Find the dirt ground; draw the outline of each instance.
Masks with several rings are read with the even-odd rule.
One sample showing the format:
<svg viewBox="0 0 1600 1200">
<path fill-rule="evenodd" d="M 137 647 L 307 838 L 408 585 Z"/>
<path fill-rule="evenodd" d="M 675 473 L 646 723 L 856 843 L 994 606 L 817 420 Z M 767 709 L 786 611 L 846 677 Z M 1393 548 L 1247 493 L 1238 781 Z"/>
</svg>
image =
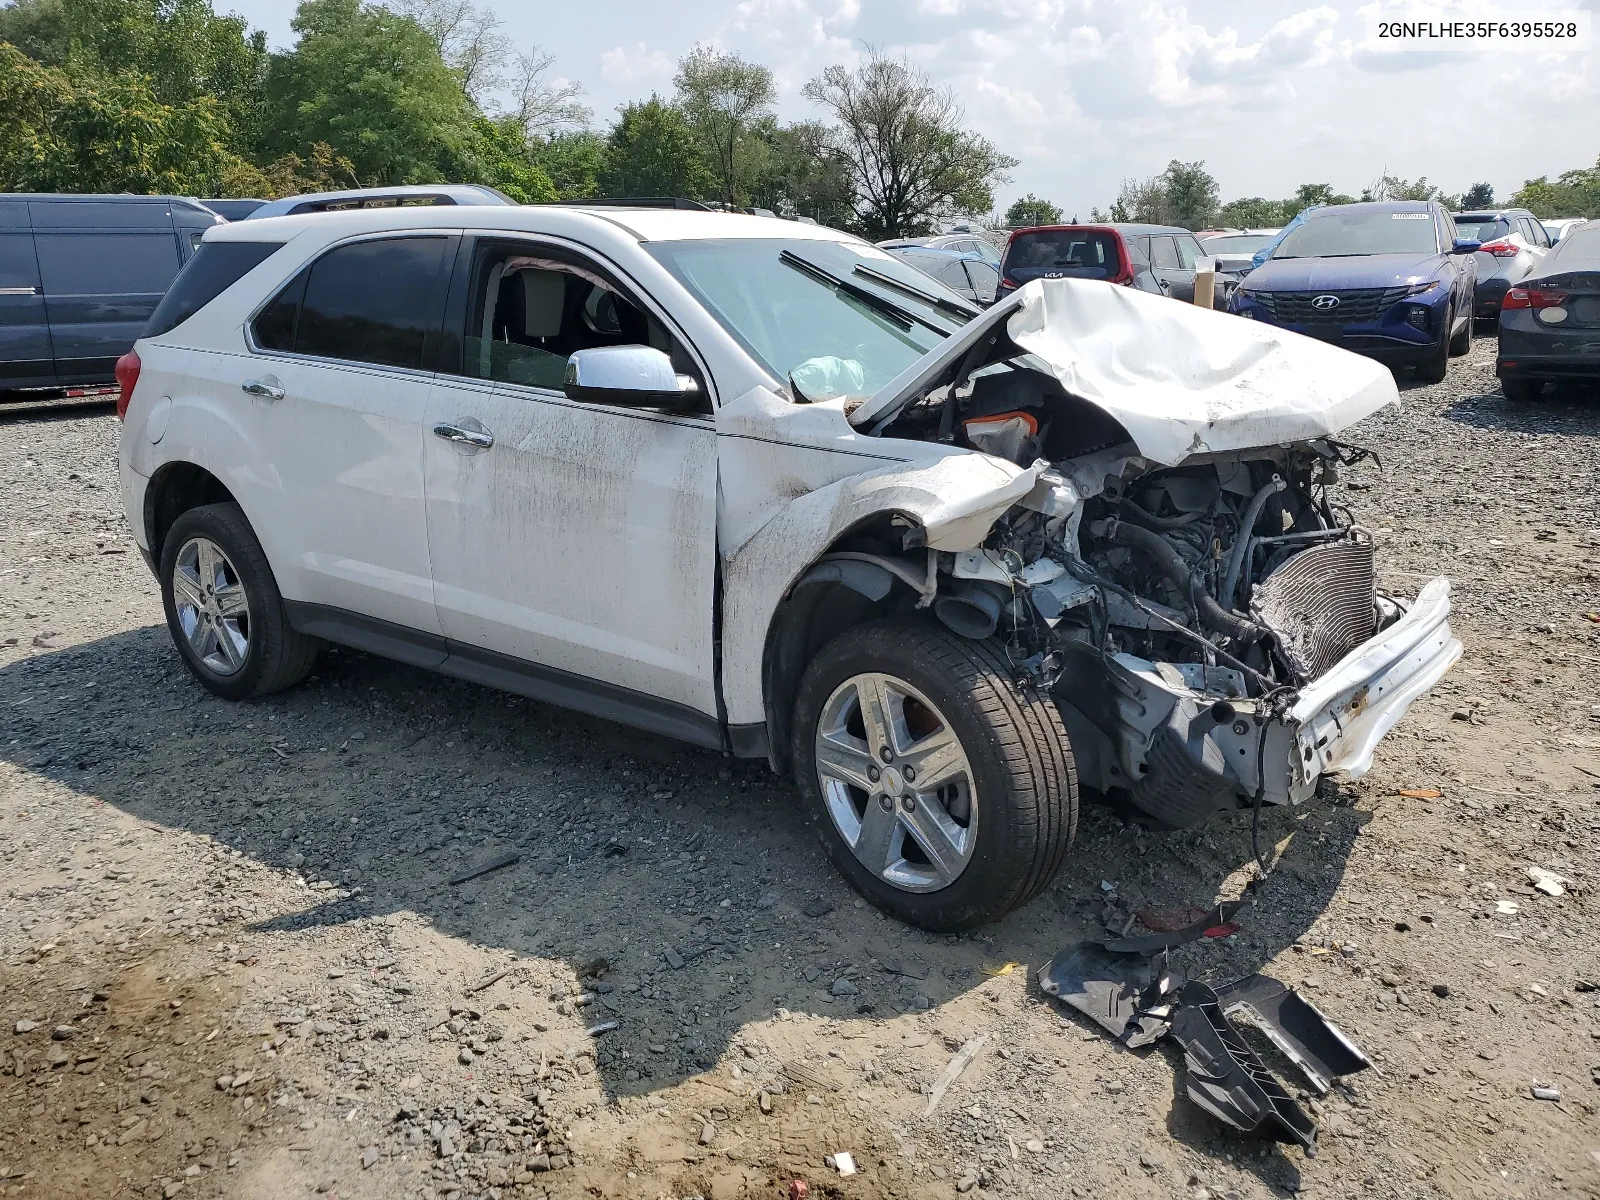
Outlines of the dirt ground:
<svg viewBox="0 0 1600 1200">
<path fill-rule="evenodd" d="M 1058 884 L 1010 919 L 965 938 L 928 937 L 865 908 L 828 866 L 787 785 L 757 764 L 730 760 L 349 651 L 330 651 L 308 684 L 249 706 L 216 701 L 191 680 L 168 642 L 155 587 L 123 526 L 111 416 L 0 418 L 0 1196 L 454 1197 L 780 1198 L 800 1178 L 816 1197 L 1600 1197 L 1600 694 L 1600 396 L 1569 391 L 1512 407 L 1494 390 L 1491 337 L 1435 384 L 1351 433 L 1382 456 L 1349 471 L 1346 501 L 1378 538 L 1384 586 L 1408 594 L 1436 572 L 1451 575 L 1465 660 L 1389 737 L 1372 774 L 1296 811 L 1267 811 L 1261 832 L 1282 856 L 1233 936 L 1184 950 L 1182 967 L 1218 983 L 1260 969 L 1301 988 L 1376 1064 L 1308 1105 L 1322 1123 L 1317 1156 L 1232 1134 L 1184 1099 L 1175 1050 L 1124 1051 L 1040 993 L 1032 973 L 1058 949 L 1148 907 L 1202 904 L 1236 894 L 1251 874 L 1247 813 L 1180 834 L 1148 833 L 1092 808 Z M 927 1094 L 959 1046 L 982 1035 L 978 1057 L 929 1115 Z M 1570 880 L 1559 897 L 1533 889 L 1530 866 Z"/>
</svg>

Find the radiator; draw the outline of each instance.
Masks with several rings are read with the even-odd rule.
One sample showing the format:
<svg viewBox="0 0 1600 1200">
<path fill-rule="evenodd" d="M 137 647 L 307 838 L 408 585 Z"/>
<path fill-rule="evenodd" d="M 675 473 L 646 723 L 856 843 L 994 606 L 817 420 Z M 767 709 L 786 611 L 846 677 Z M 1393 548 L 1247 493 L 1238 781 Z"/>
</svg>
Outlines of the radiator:
<svg viewBox="0 0 1600 1200">
<path fill-rule="evenodd" d="M 1376 632 L 1374 550 L 1371 542 L 1348 540 L 1314 546 L 1293 556 L 1253 590 L 1252 608 L 1256 618 L 1276 634 L 1281 651 L 1302 682 L 1316 679 Z"/>
</svg>

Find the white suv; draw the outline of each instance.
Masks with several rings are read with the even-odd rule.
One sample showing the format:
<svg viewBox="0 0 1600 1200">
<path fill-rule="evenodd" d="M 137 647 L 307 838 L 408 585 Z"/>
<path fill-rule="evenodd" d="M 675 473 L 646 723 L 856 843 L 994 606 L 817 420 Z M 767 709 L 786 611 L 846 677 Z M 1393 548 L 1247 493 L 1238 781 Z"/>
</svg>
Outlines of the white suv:
<svg viewBox="0 0 1600 1200">
<path fill-rule="evenodd" d="M 1073 841 L 1081 783 L 1170 828 L 1225 807 L 1302 802 L 1327 771 L 1364 772 L 1382 735 L 1459 655 L 1442 578 L 1409 603 L 1375 591 L 1372 539 L 1327 499 L 1326 486 L 1355 451 L 1331 435 L 1397 397 L 1382 367 L 1304 338 L 1094 281 L 1032 283 L 984 313 L 867 242 L 800 222 L 673 209 L 545 207 L 391 209 L 252 221 L 213 228 L 119 368 L 122 482 L 128 519 L 159 580 L 174 644 L 199 681 L 237 701 L 295 684 L 326 639 L 792 770 L 834 860 L 862 894 L 908 922 L 951 931 L 998 917 L 1046 887 Z"/>
</svg>

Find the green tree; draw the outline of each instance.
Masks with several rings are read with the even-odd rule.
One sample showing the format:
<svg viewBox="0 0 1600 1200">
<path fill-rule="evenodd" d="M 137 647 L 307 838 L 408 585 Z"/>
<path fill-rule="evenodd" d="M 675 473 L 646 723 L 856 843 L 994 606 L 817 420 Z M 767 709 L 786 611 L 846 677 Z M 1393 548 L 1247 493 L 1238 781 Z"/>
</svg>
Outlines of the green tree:
<svg viewBox="0 0 1600 1200">
<path fill-rule="evenodd" d="M 357 0 L 303 0 L 291 25 L 300 37 L 292 51 L 273 55 L 268 69 L 263 149 L 269 154 L 293 153 L 313 142 L 324 142 L 350 161 L 363 185 L 406 184 L 460 179 L 471 174 L 478 111 L 463 91 L 458 77 L 441 58 L 435 41 L 415 20 Z"/>
<path fill-rule="evenodd" d="M 1197 230 L 1209 228 L 1214 222 L 1218 206 L 1219 188 L 1216 180 L 1205 168 L 1204 161 L 1182 162 L 1173 159 L 1161 176 L 1169 222 L 1186 229 Z"/>
<path fill-rule="evenodd" d="M 1005 225 L 1010 229 L 1061 224 L 1062 219 L 1062 210 L 1048 201 L 1038 197 L 1030 192 L 1012 203 L 1007 210 L 1005 217 Z"/>
<path fill-rule="evenodd" d="M 830 111 L 836 123 L 828 139 L 828 149 L 841 159 L 850 174 L 855 225 L 872 239 L 919 234 L 930 230 L 938 219 L 959 214 L 989 212 L 993 207 L 993 187 L 1007 181 L 1016 162 L 978 134 L 962 128 L 963 113 L 950 90 L 935 88 L 917 66 L 869 48 L 868 58 L 853 71 L 842 65 L 831 66 L 804 86 L 805 96 Z"/>
<path fill-rule="evenodd" d="M 603 136 L 590 129 L 561 133 L 545 138 L 529 138 L 529 154 L 533 163 L 540 168 L 551 181 L 559 199 L 579 199 L 596 197 L 602 194 L 601 178 L 606 168 L 607 142 Z"/>
<path fill-rule="evenodd" d="M 770 69 L 698 44 L 680 61 L 675 79 L 676 102 L 702 140 L 706 152 L 719 179 L 723 202 L 741 208 L 747 196 L 748 180 L 739 152 L 742 143 L 747 144 L 751 125 L 769 112 L 775 93 Z"/>
<path fill-rule="evenodd" d="M 695 199 L 713 193 L 718 182 L 702 151 L 702 143 L 681 110 L 653 94 L 649 100 L 624 105 L 606 138 L 606 155 L 598 180 L 601 194 L 616 197 L 672 196 Z"/>
<path fill-rule="evenodd" d="M 1473 184 L 1460 198 L 1460 203 L 1463 210 L 1483 209 L 1491 207 L 1496 203 L 1493 184 L 1485 181 Z"/>
<path fill-rule="evenodd" d="M 1221 206 L 1217 212 L 1217 218 L 1221 226 L 1235 228 L 1256 228 L 1280 226 L 1288 219 L 1284 211 L 1293 205 L 1293 201 L 1274 201 L 1259 197 L 1247 197 L 1233 200 Z"/>
<path fill-rule="evenodd" d="M 1544 176 L 1528 181 L 1511 197 L 1511 204 L 1527 208 L 1540 218 L 1584 217 L 1591 218 L 1600 217 L 1600 158 L 1594 167 L 1565 171 L 1553 182 Z"/>
<path fill-rule="evenodd" d="M 492 185 L 520 203 L 550 202 L 560 198 L 555 185 L 545 170 L 535 159 L 535 153 L 521 125 L 512 117 L 492 118 L 481 116 L 474 121 L 471 151 L 473 181 Z"/>
<path fill-rule="evenodd" d="M 225 174 L 244 165 L 226 146 L 227 121 L 215 99 L 205 96 L 177 105 L 163 104 L 155 95 L 147 78 L 131 73 L 74 81 L 67 72 L 38 63 L 11 45 L 0 44 L 0 139 L 0 190 L 214 194 Z"/>
<path fill-rule="evenodd" d="M 812 121 L 783 126 L 769 117 L 754 124 L 749 136 L 752 169 L 751 198 L 753 204 L 787 216 L 804 215 L 826 225 L 846 226 L 853 221 L 851 180 L 843 160 L 828 149 L 828 127 Z"/>
<path fill-rule="evenodd" d="M 1161 224 L 1171 224 L 1171 218 L 1166 186 L 1164 177 L 1159 175 L 1141 179 L 1125 178 L 1121 184 L 1118 196 L 1111 206 L 1113 221 Z"/>
<path fill-rule="evenodd" d="M 219 137 L 234 151 L 242 154 L 252 148 L 258 135 L 266 54 L 265 34 L 250 30 L 241 16 L 217 16 L 208 0 L 20 0 L 0 10 L 0 42 L 9 42 L 38 63 L 63 70 L 76 84 L 93 88 L 92 80 L 115 76 L 143 78 L 142 85 L 156 102 L 179 108 L 206 99 L 217 112 Z"/>
</svg>

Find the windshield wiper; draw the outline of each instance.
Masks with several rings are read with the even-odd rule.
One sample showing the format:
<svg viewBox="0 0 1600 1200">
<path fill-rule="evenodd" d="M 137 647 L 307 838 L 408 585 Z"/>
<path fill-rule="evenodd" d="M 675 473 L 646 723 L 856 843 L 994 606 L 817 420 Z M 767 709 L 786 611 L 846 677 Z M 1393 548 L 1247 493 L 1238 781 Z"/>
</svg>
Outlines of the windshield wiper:
<svg viewBox="0 0 1600 1200">
<path fill-rule="evenodd" d="M 966 320 L 978 314 L 978 309 L 925 292 L 866 266 L 857 264 L 854 268 L 854 272 L 879 284 L 919 300 L 942 311 Z"/>
<path fill-rule="evenodd" d="M 899 305 L 875 292 L 854 283 L 788 250 L 784 250 L 779 253 L 781 262 L 809 276 L 866 305 L 902 329 L 909 330 L 913 324 L 919 324 L 943 336 L 948 336 L 951 330 Z"/>
</svg>

